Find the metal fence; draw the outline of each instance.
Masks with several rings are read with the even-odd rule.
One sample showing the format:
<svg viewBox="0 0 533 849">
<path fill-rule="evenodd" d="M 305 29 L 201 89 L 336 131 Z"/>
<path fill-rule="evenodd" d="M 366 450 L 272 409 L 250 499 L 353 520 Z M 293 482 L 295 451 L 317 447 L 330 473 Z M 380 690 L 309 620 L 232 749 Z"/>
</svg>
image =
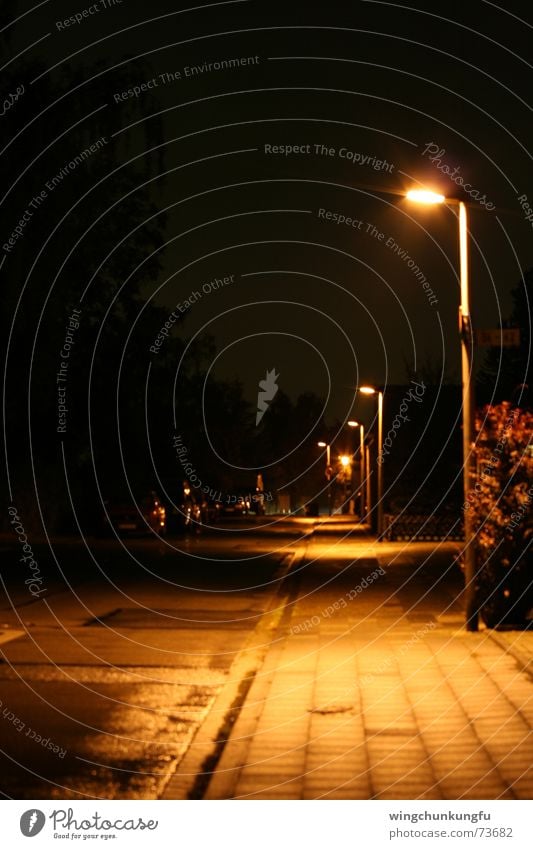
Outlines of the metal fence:
<svg viewBox="0 0 533 849">
<path fill-rule="evenodd" d="M 412 540 L 417 541 L 464 540 L 464 533 L 462 519 L 452 514 L 439 515 L 409 514 L 404 513 L 400 514 L 384 514 L 384 538 L 393 541 Z"/>
</svg>

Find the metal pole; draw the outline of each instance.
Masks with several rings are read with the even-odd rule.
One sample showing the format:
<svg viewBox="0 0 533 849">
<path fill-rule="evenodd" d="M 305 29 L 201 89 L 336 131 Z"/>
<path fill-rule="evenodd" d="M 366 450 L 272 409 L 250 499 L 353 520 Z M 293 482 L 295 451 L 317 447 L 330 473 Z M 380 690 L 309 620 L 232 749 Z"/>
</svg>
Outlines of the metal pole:
<svg viewBox="0 0 533 849">
<path fill-rule="evenodd" d="M 330 516 L 332 515 L 331 496 L 331 478 L 328 478 L 328 515 Z M 329 474 L 331 455 L 330 451 L 331 447 L 329 442 L 326 447 L 326 461 L 328 473 Z"/>
<path fill-rule="evenodd" d="M 468 230 L 467 208 L 462 200 L 459 204 L 459 237 L 461 300 L 460 311 L 461 359 L 462 367 L 462 412 L 463 434 L 463 477 L 464 503 L 467 504 L 472 481 L 473 437 L 473 427 L 474 411 L 471 372 L 472 336 L 470 318 L 469 295 Z M 465 575 L 465 597 L 466 631 L 478 631 L 478 611 L 476 585 L 476 565 L 473 529 L 473 519 L 470 508 L 464 511 L 464 530 L 465 542 L 464 553 Z"/>
<path fill-rule="evenodd" d="M 377 526 L 378 538 L 381 538 L 383 531 L 383 463 L 379 462 L 380 457 L 382 460 L 383 436 L 383 392 L 379 391 L 378 394 L 378 439 L 377 454 L 378 460 L 377 464 L 378 470 L 377 496 L 378 500 L 377 511 Z"/>
<path fill-rule="evenodd" d="M 351 462 L 349 466 L 344 467 L 344 509 L 347 515 L 351 514 L 350 513 L 350 492 L 352 483 L 352 479 L 353 469 Z M 351 476 L 348 478 L 348 474 Z"/>
<path fill-rule="evenodd" d="M 365 517 L 367 522 L 368 523 L 371 512 L 371 507 L 372 499 L 371 494 L 370 455 L 370 447 L 368 444 L 366 447 L 366 486 L 367 490 L 366 499 L 366 513 Z"/>
<path fill-rule="evenodd" d="M 365 501 L 364 492 L 365 459 L 364 430 L 364 426 L 362 423 L 360 426 L 360 521 L 362 524 L 364 513 L 364 502 Z"/>
</svg>

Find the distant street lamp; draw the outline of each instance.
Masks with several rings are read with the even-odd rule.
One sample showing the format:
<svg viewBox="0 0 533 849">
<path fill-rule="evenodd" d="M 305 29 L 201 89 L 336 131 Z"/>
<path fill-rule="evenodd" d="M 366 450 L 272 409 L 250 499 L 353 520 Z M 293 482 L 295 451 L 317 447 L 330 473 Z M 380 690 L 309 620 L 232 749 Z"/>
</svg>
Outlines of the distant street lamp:
<svg viewBox="0 0 533 849">
<path fill-rule="evenodd" d="M 463 434 L 463 479 L 464 501 L 466 504 L 472 480 L 474 413 L 473 397 L 470 364 L 472 352 L 472 336 L 470 320 L 468 250 L 468 229 L 467 208 L 464 202 L 425 190 L 415 189 L 407 192 L 407 198 L 418 203 L 431 204 L 442 204 L 458 206 L 460 278 L 461 300 L 459 313 L 460 325 L 462 371 L 462 412 Z M 478 631 L 478 611 L 476 587 L 476 573 L 473 522 L 472 512 L 467 509 L 464 513 L 464 524 L 465 546 L 464 556 L 465 570 L 465 588 L 466 630 L 471 631 Z"/>
<path fill-rule="evenodd" d="M 326 448 L 326 466 L 329 467 L 330 465 L 330 448 L 331 448 L 330 444 L 323 441 L 318 441 L 317 446 L 322 448 Z"/>
<path fill-rule="evenodd" d="M 344 502 L 343 506 L 348 514 L 350 509 L 349 500 L 349 493 L 350 489 L 348 481 L 352 482 L 351 456 L 345 455 L 339 455 L 339 461 L 344 471 L 343 475 L 344 489 Z M 350 477 L 348 479 L 348 473 Z"/>
<path fill-rule="evenodd" d="M 360 520 L 363 521 L 363 517 L 365 514 L 365 500 L 364 489 L 365 467 L 365 456 L 364 433 L 364 425 L 354 420 L 348 420 L 347 425 L 352 428 L 359 427 L 360 431 Z"/>
<path fill-rule="evenodd" d="M 322 448 L 326 448 L 326 465 L 325 476 L 328 483 L 328 515 L 331 516 L 332 514 L 331 499 L 331 455 L 331 445 L 323 441 L 319 441 L 317 445 Z"/>
<path fill-rule="evenodd" d="M 383 438 L 383 392 L 371 386 L 365 385 L 359 387 L 359 391 L 365 395 L 378 395 L 378 434 L 377 457 L 377 530 L 378 538 L 380 541 L 383 531 L 383 464 L 379 462 L 382 458 Z"/>
</svg>

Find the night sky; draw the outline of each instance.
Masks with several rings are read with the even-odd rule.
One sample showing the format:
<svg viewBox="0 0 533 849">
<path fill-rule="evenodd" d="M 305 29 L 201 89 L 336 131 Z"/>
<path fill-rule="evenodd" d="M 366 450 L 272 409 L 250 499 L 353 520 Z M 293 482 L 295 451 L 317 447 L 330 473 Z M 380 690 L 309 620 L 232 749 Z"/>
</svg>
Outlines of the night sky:
<svg viewBox="0 0 533 849">
<path fill-rule="evenodd" d="M 135 165 L 146 167 L 153 218 L 160 236 L 159 271 L 148 280 L 137 263 L 123 262 L 113 297 L 126 304 L 131 280 L 138 280 L 142 297 L 129 317 L 134 332 L 144 324 L 147 302 L 181 313 L 171 332 L 184 338 L 212 334 L 217 348 L 208 367 L 213 377 L 238 378 L 255 407 L 258 380 L 272 367 L 279 373 L 279 386 L 291 397 L 310 391 L 324 398 L 327 421 L 367 415 L 369 401 L 354 400 L 358 384 L 405 384 L 409 370 L 434 369 L 443 382 L 460 382 L 458 240 L 454 207 L 418 207 L 401 197 L 411 186 L 427 187 L 470 202 L 472 319 L 474 329 L 498 328 L 512 308 L 510 293 L 533 263 L 532 221 L 533 187 L 530 48 L 533 22 L 530 3 L 512 0 L 503 7 L 481 0 L 437 6 L 417 0 L 401 3 L 360 0 L 350 3 L 264 3 L 251 0 L 196 5 L 183 10 L 178 3 L 101 0 L 94 5 L 50 0 L 39 5 L 3 2 L 2 19 L 5 63 L 4 141 L 11 155 L 2 229 L 5 246 L 32 195 L 80 151 L 80 138 L 91 144 L 103 134 L 114 139 L 115 174 L 108 159 L 99 172 L 98 150 L 90 158 L 92 195 L 109 231 L 120 224 L 120 237 L 144 223 L 106 202 L 110 187 Z M 68 305 L 45 300 L 54 279 L 39 253 L 46 234 L 81 196 L 83 164 L 65 178 L 2 258 L 1 274 L 9 289 L 10 326 L 16 340 L 24 332 L 40 340 L 68 315 L 68 307 L 111 297 L 94 279 L 70 279 Z M 97 228 L 91 230 L 95 206 L 84 223 L 81 203 L 79 234 L 96 267 L 107 258 Z M 31 327 L 14 306 L 25 279 L 24 301 L 34 308 Z M 134 352 L 145 374 L 155 356 L 145 347 Z M 19 100 L 9 99 L 19 84 L 25 87 Z M 475 369 L 486 354 L 482 348 L 475 353 Z M 449 174 L 469 184 L 468 195 Z M 65 238 L 63 257 L 76 246 Z M 59 250 L 52 261 L 55 271 L 62 264 Z M 61 242 L 63 224 L 53 237 Z"/>
</svg>

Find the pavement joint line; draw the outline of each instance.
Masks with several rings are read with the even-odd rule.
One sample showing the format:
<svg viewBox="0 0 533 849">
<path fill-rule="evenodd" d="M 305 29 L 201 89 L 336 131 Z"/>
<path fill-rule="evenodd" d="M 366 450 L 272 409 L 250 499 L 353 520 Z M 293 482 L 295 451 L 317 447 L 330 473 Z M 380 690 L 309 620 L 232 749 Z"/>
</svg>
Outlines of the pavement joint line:
<svg viewBox="0 0 533 849">
<path fill-rule="evenodd" d="M 229 732 L 237 722 L 248 693 L 262 664 L 269 653 L 270 643 L 264 637 L 274 634 L 286 612 L 286 605 L 280 605 L 279 600 L 285 592 L 285 582 L 293 572 L 296 560 L 300 560 L 305 554 L 305 550 L 301 555 L 294 552 L 284 556 L 277 571 L 279 584 L 270 594 L 259 622 L 240 650 L 228 671 L 229 685 L 224 685 L 207 715 L 159 796 L 160 799 L 185 799 L 201 798 L 219 764 L 229 740 Z"/>
<path fill-rule="evenodd" d="M 514 659 L 520 671 L 524 674 L 531 680 L 533 680 L 533 670 L 529 664 L 515 651 L 513 651 L 513 646 L 508 643 L 504 638 L 500 638 L 498 633 L 490 630 L 489 636 L 498 646 Z"/>
</svg>

